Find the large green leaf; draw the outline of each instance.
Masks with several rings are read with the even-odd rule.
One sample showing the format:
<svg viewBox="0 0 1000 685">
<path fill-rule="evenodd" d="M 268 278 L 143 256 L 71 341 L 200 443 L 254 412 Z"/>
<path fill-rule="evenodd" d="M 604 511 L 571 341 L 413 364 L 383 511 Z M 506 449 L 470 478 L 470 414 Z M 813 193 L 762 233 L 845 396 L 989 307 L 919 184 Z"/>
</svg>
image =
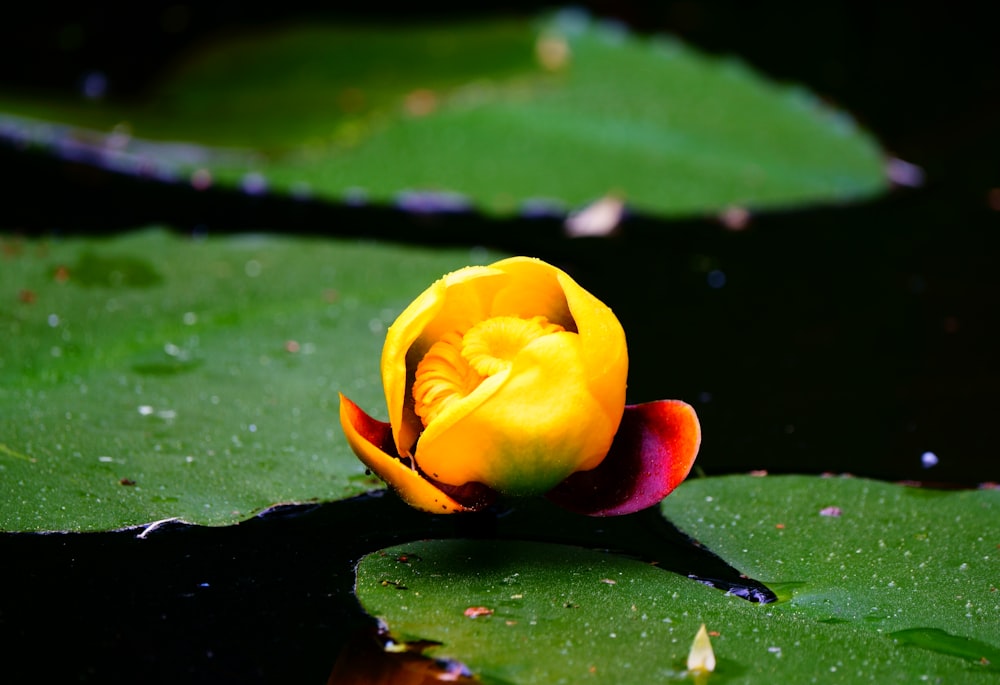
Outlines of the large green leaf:
<svg viewBox="0 0 1000 685">
<path fill-rule="evenodd" d="M 379 487 L 349 451 L 337 422 L 337 393 L 341 390 L 373 412 L 383 407 L 378 361 L 385 328 L 409 301 L 442 273 L 489 258 L 489 254 L 254 235 L 188 240 L 157 229 L 110 239 L 25 240 L 1 237 L 0 309 L 0 529 L 11 531 L 116 529 L 171 518 L 208 525 L 235 523 L 277 503 L 342 499 Z"/>
<path fill-rule="evenodd" d="M 847 623 L 883 635 L 916 629 L 929 638 L 940 630 L 961 639 L 982 639 L 991 644 L 995 668 L 1000 664 L 1000 489 L 952 492 L 895 485 L 865 479 L 794 476 L 773 477 L 727 476 L 690 481 L 661 504 L 663 513 L 676 525 L 734 565 L 788 597 L 788 610 L 824 623 Z M 899 639 L 926 647 L 916 633 L 906 633 Z M 943 652 L 950 641 L 939 640 Z"/>
<path fill-rule="evenodd" d="M 996 590 L 999 492 L 939 493 L 862 480 L 726 477 L 690 481 L 665 500 L 664 510 L 743 571 L 772 581 L 786 599 L 770 605 L 755 605 L 636 560 L 552 544 L 500 541 L 430 541 L 397 546 L 366 557 L 358 567 L 357 595 L 367 611 L 383 620 L 395 640 L 441 642 L 426 654 L 463 662 L 486 683 L 662 682 L 687 679 L 684 662 L 700 623 L 708 625 L 719 664 L 708 683 L 807 682 L 933 682 L 996 683 L 1000 677 L 1000 593 Z"/>
<path fill-rule="evenodd" d="M 132 173 L 188 177 L 200 187 L 211 182 L 346 201 L 403 202 L 414 191 L 434 196 L 415 201 L 447 208 L 470 206 L 498 214 L 526 210 L 542 200 L 565 210 L 613 193 L 643 212 L 672 215 L 717 211 L 730 206 L 768 207 L 863 198 L 886 189 L 882 155 L 875 142 L 845 115 L 824 105 L 803 89 L 773 84 L 736 60 L 704 56 L 668 37 L 641 38 L 574 12 L 564 12 L 542 22 L 502 21 L 400 27 L 371 25 L 297 26 L 223 38 L 189 55 L 140 107 L 54 103 L 0 96 L 0 133 L 11 139 L 35 141 L 60 154 Z M 44 122 L 69 122 L 69 128 Z"/>
</svg>

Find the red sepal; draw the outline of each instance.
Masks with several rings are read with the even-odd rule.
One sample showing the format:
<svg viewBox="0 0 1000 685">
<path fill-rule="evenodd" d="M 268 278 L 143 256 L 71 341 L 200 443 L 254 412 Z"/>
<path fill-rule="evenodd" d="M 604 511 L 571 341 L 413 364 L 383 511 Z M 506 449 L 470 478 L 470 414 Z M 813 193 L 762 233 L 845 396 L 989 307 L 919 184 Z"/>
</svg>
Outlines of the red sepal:
<svg viewBox="0 0 1000 685">
<path fill-rule="evenodd" d="M 654 402 L 626 406 L 623 418 L 608 454 L 596 468 L 572 474 L 546 495 L 555 504 L 572 511 L 593 516 L 609 516 L 629 514 L 657 504 L 686 478 L 696 458 L 700 444 L 700 427 L 695 410 L 689 405 L 679 400 L 662 400 Z"/>
</svg>

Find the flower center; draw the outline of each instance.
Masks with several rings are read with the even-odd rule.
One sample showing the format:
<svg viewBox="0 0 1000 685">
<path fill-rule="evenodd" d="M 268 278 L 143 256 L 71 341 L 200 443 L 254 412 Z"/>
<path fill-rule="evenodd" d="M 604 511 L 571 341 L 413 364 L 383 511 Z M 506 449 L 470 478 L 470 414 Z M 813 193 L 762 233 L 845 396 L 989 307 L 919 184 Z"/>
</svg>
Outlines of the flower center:
<svg viewBox="0 0 1000 685">
<path fill-rule="evenodd" d="M 545 335 L 563 331 L 563 326 L 549 322 L 543 315 L 528 319 L 506 316 L 485 319 L 470 328 L 463 335 L 457 332 L 449 333 L 433 344 L 417 366 L 412 392 L 415 403 L 414 410 L 426 428 L 450 403 L 468 395 L 488 377 L 510 367 L 516 354 L 530 342 Z"/>
<path fill-rule="evenodd" d="M 485 377 L 490 376 L 510 367 L 516 354 L 531 341 L 548 334 L 563 331 L 563 327 L 549 322 L 544 316 L 538 316 L 528 319 L 504 316 L 487 319 L 475 325 L 466 332 L 462 339 L 462 356 L 476 372 Z"/>
</svg>

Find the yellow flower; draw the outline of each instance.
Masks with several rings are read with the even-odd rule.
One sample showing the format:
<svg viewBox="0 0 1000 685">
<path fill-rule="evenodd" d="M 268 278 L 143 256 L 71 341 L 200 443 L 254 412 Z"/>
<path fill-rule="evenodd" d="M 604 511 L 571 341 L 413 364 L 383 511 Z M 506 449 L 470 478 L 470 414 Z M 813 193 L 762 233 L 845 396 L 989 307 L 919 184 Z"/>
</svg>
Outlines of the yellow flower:
<svg viewBox="0 0 1000 685">
<path fill-rule="evenodd" d="M 341 422 L 351 447 L 366 466 L 381 477 L 411 505 L 432 512 L 470 511 L 489 505 L 497 492 L 516 496 L 549 493 L 555 502 L 588 513 L 626 513 L 607 509 L 621 508 L 620 497 L 592 491 L 592 478 L 602 472 L 623 419 L 628 362 L 624 331 L 611 310 L 560 270 L 540 260 L 516 257 L 483 267 L 465 267 L 438 280 L 403 311 L 388 331 L 380 363 L 390 423 L 374 420 L 341 395 Z M 678 483 L 684 478 L 697 451 L 698 429 L 693 410 L 682 403 L 672 403 L 670 414 L 684 414 L 689 458 Z M 645 440 L 630 436 L 631 453 Z M 627 475 L 624 483 L 610 484 L 620 490 L 636 478 Z M 635 453 L 614 461 L 635 461 Z M 601 501 L 600 512 L 586 503 Z"/>
</svg>

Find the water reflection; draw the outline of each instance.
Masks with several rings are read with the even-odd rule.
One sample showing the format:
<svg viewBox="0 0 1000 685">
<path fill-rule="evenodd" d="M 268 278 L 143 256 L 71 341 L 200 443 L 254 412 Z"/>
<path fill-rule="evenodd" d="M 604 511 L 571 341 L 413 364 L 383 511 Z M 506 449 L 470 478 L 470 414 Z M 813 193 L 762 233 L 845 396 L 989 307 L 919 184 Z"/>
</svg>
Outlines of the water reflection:
<svg viewBox="0 0 1000 685">
<path fill-rule="evenodd" d="M 437 660 L 423 655 L 422 650 L 437 643 L 415 643 L 407 645 L 399 645 L 388 640 L 384 632 L 366 628 L 342 648 L 328 680 L 328 685 L 428 685 L 441 682 L 464 683 L 479 683 L 462 663 L 446 660 Z"/>
</svg>

